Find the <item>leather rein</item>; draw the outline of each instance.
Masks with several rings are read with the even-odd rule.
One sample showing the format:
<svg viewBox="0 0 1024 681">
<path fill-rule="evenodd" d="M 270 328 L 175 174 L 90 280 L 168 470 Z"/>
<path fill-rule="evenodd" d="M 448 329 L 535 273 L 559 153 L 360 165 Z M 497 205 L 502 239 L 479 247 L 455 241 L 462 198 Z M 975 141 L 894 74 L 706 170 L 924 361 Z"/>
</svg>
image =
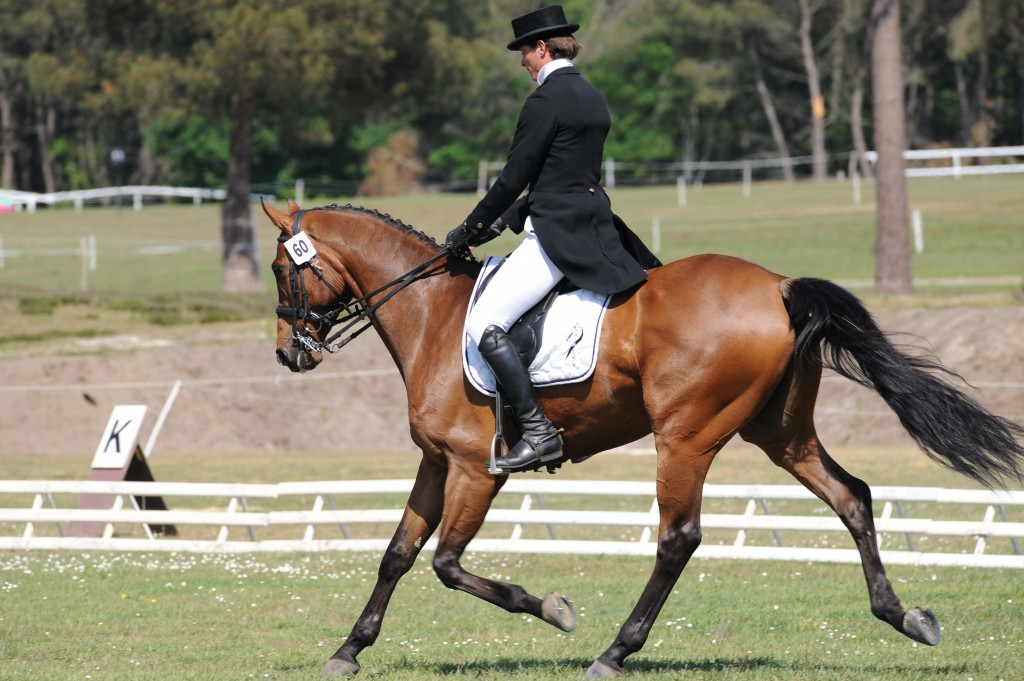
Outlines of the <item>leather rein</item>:
<svg viewBox="0 0 1024 681">
<path fill-rule="evenodd" d="M 442 247 L 438 253 L 399 277 L 373 291 L 358 298 L 347 297 L 327 280 L 315 257 L 299 265 L 289 252 L 288 272 L 289 282 L 289 305 L 276 307 L 277 316 L 291 321 L 294 344 L 312 352 L 323 352 L 336 353 L 372 325 L 371 315 L 406 286 L 422 278 L 427 269 L 449 253 L 448 247 Z M 311 311 L 303 274 L 308 268 L 338 299 L 339 305 L 324 315 Z M 280 235 L 277 240 L 281 244 L 301 233 L 301 218 L 309 210 L 301 210 L 296 213 L 292 228 L 292 236 Z M 323 341 L 316 340 L 309 332 L 310 324 L 322 338 L 326 337 L 338 323 L 345 325 Z M 375 303 L 370 304 L 370 298 L 387 291 L 386 295 Z M 343 339 L 338 339 L 359 324 L 363 324 Z M 275 265 L 274 269 L 276 277 L 284 267 Z"/>
</svg>

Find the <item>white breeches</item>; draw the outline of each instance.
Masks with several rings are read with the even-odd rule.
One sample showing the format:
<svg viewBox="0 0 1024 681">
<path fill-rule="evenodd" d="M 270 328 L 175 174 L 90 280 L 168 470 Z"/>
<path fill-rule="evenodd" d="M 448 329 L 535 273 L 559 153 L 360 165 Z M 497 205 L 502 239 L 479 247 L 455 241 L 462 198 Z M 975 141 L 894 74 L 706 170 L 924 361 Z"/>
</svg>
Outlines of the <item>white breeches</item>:
<svg viewBox="0 0 1024 681">
<path fill-rule="evenodd" d="M 519 246 L 508 256 L 484 290 L 466 321 L 465 331 L 469 335 L 474 347 L 478 346 L 484 331 L 491 325 L 496 325 L 507 331 L 514 322 L 543 298 L 563 278 L 563 274 L 550 260 L 531 229 L 524 229 L 526 236 Z"/>
</svg>

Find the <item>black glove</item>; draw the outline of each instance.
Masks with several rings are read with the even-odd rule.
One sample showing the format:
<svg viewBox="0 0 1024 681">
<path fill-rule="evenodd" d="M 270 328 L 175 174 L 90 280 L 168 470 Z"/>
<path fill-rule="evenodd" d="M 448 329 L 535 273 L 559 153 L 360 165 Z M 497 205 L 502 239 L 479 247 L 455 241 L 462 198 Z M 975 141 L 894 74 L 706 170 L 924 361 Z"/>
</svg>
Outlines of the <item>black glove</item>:
<svg viewBox="0 0 1024 681">
<path fill-rule="evenodd" d="M 506 227 L 502 218 L 500 216 L 496 221 L 486 228 L 476 230 L 469 243 L 472 246 L 478 246 L 488 242 L 499 236 Z"/>
<path fill-rule="evenodd" d="M 469 247 L 470 243 L 477 231 L 464 222 L 464 223 L 451 230 L 446 237 L 444 246 L 454 256 L 465 258 L 471 258 Z"/>
</svg>

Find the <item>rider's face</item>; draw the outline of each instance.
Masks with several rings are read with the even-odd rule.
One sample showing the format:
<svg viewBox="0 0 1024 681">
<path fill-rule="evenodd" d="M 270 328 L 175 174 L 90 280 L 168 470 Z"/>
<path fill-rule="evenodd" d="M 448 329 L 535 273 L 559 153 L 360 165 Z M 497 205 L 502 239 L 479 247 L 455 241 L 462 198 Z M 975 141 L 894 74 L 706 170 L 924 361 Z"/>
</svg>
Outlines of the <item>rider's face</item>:
<svg viewBox="0 0 1024 681">
<path fill-rule="evenodd" d="M 522 55 L 521 64 L 527 71 L 533 80 L 536 81 L 538 73 L 544 64 L 550 61 L 550 56 L 547 48 L 547 44 L 543 41 L 525 44 L 519 48 Z"/>
</svg>

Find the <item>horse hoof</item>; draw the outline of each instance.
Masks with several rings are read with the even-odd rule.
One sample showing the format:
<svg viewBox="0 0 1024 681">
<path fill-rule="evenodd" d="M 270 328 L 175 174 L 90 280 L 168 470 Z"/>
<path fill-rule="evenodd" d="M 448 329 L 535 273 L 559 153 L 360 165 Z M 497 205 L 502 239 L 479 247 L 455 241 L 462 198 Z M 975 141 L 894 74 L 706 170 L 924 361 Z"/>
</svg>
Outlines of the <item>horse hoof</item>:
<svg viewBox="0 0 1024 681">
<path fill-rule="evenodd" d="M 322 670 L 319 678 L 324 679 L 329 679 L 350 678 L 359 672 L 361 666 L 354 660 L 349 660 L 332 657 L 326 664 Z"/>
<path fill-rule="evenodd" d="M 940 626 L 931 610 L 923 610 L 915 607 L 906 612 L 903 622 L 903 633 L 915 641 L 931 646 L 937 646 L 940 641 Z"/>
<path fill-rule="evenodd" d="M 542 603 L 541 612 L 542 619 L 546 622 L 565 632 L 572 632 L 576 627 L 576 616 L 572 603 L 567 598 L 553 591 L 545 597 Z"/>
<path fill-rule="evenodd" d="M 618 665 L 612 665 L 605 663 L 600 660 L 596 660 L 589 668 L 586 674 L 586 678 L 591 679 L 610 679 L 619 678 L 625 675 L 625 669 Z"/>
</svg>

